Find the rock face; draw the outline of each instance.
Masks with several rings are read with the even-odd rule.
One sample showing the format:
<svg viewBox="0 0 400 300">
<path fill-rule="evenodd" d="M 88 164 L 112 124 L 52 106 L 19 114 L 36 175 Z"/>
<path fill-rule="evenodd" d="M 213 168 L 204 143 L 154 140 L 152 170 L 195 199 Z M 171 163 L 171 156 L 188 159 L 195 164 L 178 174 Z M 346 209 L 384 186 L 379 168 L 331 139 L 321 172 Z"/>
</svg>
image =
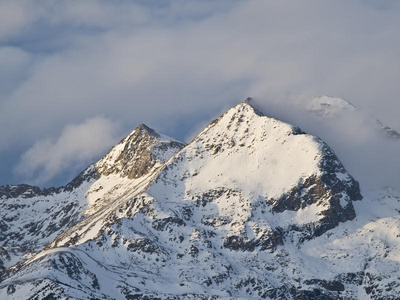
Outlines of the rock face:
<svg viewBox="0 0 400 300">
<path fill-rule="evenodd" d="M 52 231 L 51 239 L 45 238 L 15 256 L 8 245 L 16 240 L 9 228 L 13 220 L 0 223 L 4 238 L 0 250 L 0 266 L 3 270 L 12 265 L 4 275 L 0 284 L 0 298 L 95 299 L 386 299 L 395 299 L 400 291 L 396 273 L 400 264 L 396 258 L 400 252 L 400 242 L 395 238 L 400 232 L 396 209 L 400 209 L 400 197 L 395 194 L 369 195 L 363 199 L 358 182 L 349 174 L 331 149 L 320 139 L 307 134 L 296 127 L 266 116 L 254 108 L 251 99 L 247 99 L 211 123 L 187 146 L 162 136 L 146 126 L 141 125 L 111 150 L 105 157 L 81 174 L 77 184 L 70 184 L 71 190 L 62 188 L 50 195 L 58 200 L 44 204 L 54 212 L 64 208 L 71 220 L 51 231 L 36 218 L 33 232 L 44 235 Z M 32 188 L 4 187 L 3 203 L 30 202 L 40 203 L 38 196 L 30 197 Z M 380 203 L 381 209 L 374 212 L 375 220 L 367 213 L 373 202 Z M 29 207 L 15 207 L 15 215 Z M 365 217 L 358 213 L 357 206 L 364 213 Z M 53 219 L 64 214 L 57 212 Z"/>
<path fill-rule="evenodd" d="M 181 149 L 184 145 L 183 143 L 171 140 L 167 137 L 162 136 L 150 128 L 143 124 L 141 124 L 128 136 L 122 140 L 119 144 L 112 148 L 109 154 L 107 155 L 96 164 L 96 169 L 101 175 L 118 174 L 122 177 L 126 177 L 130 179 L 137 179 L 149 173 L 156 165 L 160 165 L 164 163 L 174 154 Z"/>
<path fill-rule="evenodd" d="M 325 208 L 318 213 L 324 217 L 322 217 L 317 224 L 313 224 L 306 227 L 309 234 L 304 238 L 311 238 L 318 236 L 335 227 L 341 222 L 354 219 L 356 215 L 354 209 L 352 201 L 362 199 L 358 182 L 348 174 L 336 156 L 328 146 L 324 144 L 321 150 L 323 158 L 319 164 L 322 171 L 321 175 L 312 175 L 284 194 L 277 199 L 270 199 L 266 201 L 272 206 L 272 211 L 279 213 L 289 210 L 294 211 L 305 208 L 309 205 L 314 204 Z"/>
</svg>

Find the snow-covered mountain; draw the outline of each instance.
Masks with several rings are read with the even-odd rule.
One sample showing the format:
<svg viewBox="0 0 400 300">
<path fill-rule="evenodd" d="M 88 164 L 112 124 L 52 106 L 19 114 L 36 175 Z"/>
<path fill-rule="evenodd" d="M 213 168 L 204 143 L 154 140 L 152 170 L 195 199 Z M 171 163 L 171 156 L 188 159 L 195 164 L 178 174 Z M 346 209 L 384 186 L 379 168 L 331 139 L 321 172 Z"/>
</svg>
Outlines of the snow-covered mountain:
<svg viewBox="0 0 400 300">
<path fill-rule="evenodd" d="M 332 149 L 320 139 L 305 133 L 301 129 L 262 114 L 250 98 L 245 100 L 215 120 L 187 145 L 161 135 L 144 125 L 139 126 L 98 162 L 90 166 L 68 185 L 57 189 L 42 190 L 26 185 L 1 187 L 0 257 L 3 273 L 0 284 L 0 299 L 333 299 L 399 299 L 400 289 L 400 195 L 394 190 L 360 190 L 360 185 L 346 170 Z M 333 108 L 311 103 L 311 110 L 325 117 Z M 339 101 L 333 109 L 354 109 Z"/>
<path fill-rule="evenodd" d="M 303 105 L 306 110 L 323 119 L 336 117 L 338 115 L 342 115 L 354 113 L 363 113 L 349 102 L 344 99 L 326 96 L 320 96 L 318 97 L 306 98 L 306 101 L 301 101 L 301 105 Z M 400 139 L 400 133 L 386 125 L 378 119 L 368 115 L 365 119 L 365 122 L 368 123 L 377 130 L 385 134 L 389 138 L 393 139 L 398 140 Z"/>
<path fill-rule="evenodd" d="M 118 198 L 122 194 L 127 192 L 131 187 L 153 173 L 172 156 L 184 146 L 184 144 L 160 135 L 145 125 L 141 125 L 117 145 L 103 158 L 95 164 L 91 165 L 64 187 L 45 189 L 27 185 L 5 186 L 0 186 L 0 242 L 0 271 L 28 258 L 34 253 L 42 249 L 48 243 L 77 223 L 89 217 L 97 210 Z"/>
</svg>

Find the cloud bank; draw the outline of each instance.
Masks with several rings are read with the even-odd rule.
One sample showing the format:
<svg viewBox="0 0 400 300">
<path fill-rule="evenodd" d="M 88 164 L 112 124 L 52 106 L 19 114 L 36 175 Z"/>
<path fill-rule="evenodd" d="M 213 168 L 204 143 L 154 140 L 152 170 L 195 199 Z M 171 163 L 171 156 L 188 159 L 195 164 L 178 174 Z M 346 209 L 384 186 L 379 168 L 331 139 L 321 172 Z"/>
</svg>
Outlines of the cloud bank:
<svg viewBox="0 0 400 300">
<path fill-rule="evenodd" d="M 396 1 L 321 1 L 311 0 L 299 2 L 287 1 L 118 1 L 91 0 L 85 1 L 3 1 L 0 5 L 0 63 L 6 65 L 0 71 L 0 101 L 0 151 L 5 154 L 13 148 L 25 152 L 38 142 L 49 138 L 54 142 L 65 128 L 100 115 L 121 124 L 122 132 L 128 132 L 142 122 L 180 139 L 191 136 L 200 123 L 249 96 L 259 99 L 272 99 L 284 101 L 292 94 L 332 95 L 348 99 L 358 107 L 371 112 L 388 125 L 400 129 L 399 110 L 400 46 L 400 3 Z M 26 161 L 23 157 L 19 165 Z"/>
<path fill-rule="evenodd" d="M 75 172 L 82 170 L 84 168 L 87 161 L 93 160 L 99 155 L 110 149 L 117 141 L 115 137 L 118 127 L 116 124 L 107 119 L 101 117 L 97 117 L 85 121 L 84 123 L 75 125 L 68 125 L 57 139 L 46 139 L 38 141 L 22 155 L 21 160 L 14 170 L 17 174 L 25 177 L 35 184 L 45 182 L 62 172 L 67 173 L 71 170 Z"/>
</svg>

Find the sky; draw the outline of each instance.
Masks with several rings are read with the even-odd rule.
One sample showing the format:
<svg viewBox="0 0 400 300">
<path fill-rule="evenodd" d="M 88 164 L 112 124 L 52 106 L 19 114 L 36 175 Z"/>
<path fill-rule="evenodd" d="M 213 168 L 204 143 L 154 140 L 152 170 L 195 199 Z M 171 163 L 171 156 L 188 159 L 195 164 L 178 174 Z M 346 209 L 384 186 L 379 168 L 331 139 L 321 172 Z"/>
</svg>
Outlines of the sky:
<svg viewBox="0 0 400 300">
<path fill-rule="evenodd" d="M 397 146 L 384 155 L 378 145 L 381 141 L 363 133 L 362 119 L 371 116 L 400 131 L 400 102 L 398 98 L 400 94 L 400 2 L 395 0 L 258 1 L 126 0 L 107 1 L 103 0 L 0 0 L 0 185 L 26 183 L 47 187 L 65 184 L 88 165 L 101 157 L 115 144 L 140 124 L 144 123 L 160 132 L 187 142 L 210 121 L 230 107 L 251 96 L 269 111 L 326 139 L 350 166 L 359 152 L 367 146 L 370 152 L 363 161 L 380 161 L 367 170 L 353 168 L 356 174 L 391 168 L 389 176 L 400 176 L 400 165 L 396 156 Z M 308 122 L 299 105 L 293 105 L 293 99 L 327 95 L 344 98 L 362 111 L 361 121 L 347 123 L 345 132 L 364 137 L 362 142 L 353 143 L 354 139 L 349 134 L 343 139 L 343 131 L 321 130 L 320 123 Z M 347 142 L 358 147 L 346 147 Z"/>
</svg>

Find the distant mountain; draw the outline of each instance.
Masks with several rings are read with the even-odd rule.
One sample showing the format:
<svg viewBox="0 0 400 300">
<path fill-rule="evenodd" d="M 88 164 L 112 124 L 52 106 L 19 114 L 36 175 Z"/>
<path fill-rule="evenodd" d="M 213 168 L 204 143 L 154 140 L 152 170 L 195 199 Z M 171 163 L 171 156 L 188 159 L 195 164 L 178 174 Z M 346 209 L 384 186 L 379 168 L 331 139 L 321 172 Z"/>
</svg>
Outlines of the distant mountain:
<svg viewBox="0 0 400 300">
<path fill-rule="evenodd" d="M 326 96 L 321 96 L 317 97 L 310 98 L 306 103 L 306 110 L 310 111 L 316 114 L 321 117 L 329 117 L 335 114 L 347 111 L 352 112 L 357 110 L 351 103 L 343 99 Z"/>
<path fill-rule="evenodd" d="M 329 118 L 334 117 L 339 114 L 343 114 L 355 112 L 360 112 L 360 110 L 358 109 L 349 102 L 343 99 L 326 96 L 322 96 L 318 97 L 314 97 L 305 102 L 305 109 L 321 118 Z M 385 134 L 388 138 L 399 140 L 400 138 L 400 133 L 386 125 L 379 120 L 370 116 L 369 121 L 373 127 Z"/>
<path fill-rule="evenodd" d="M 361 191 L 359 184 L 346 170 L 332 149 L 320 139 L 305 133 L 301 129 L 265 115 L 257 109 L 252 99 L 248 98 L 212 122 L 188 145 L 161 135 L 145 125 L 140 125 L 98 162 L 90 166 L 65 187 L 45 190 L 25 185 L 1 187 L 0 264 L 3 270 L 0 285 L 0 299 L 291 299 L 399 299 L 400 235 L 400 194 L 391 190 Z M 327 99 L 311 103 L 310 110 L 324 118 L 336 110 L 356 109 L 347 102 Z"/>
</svg>

